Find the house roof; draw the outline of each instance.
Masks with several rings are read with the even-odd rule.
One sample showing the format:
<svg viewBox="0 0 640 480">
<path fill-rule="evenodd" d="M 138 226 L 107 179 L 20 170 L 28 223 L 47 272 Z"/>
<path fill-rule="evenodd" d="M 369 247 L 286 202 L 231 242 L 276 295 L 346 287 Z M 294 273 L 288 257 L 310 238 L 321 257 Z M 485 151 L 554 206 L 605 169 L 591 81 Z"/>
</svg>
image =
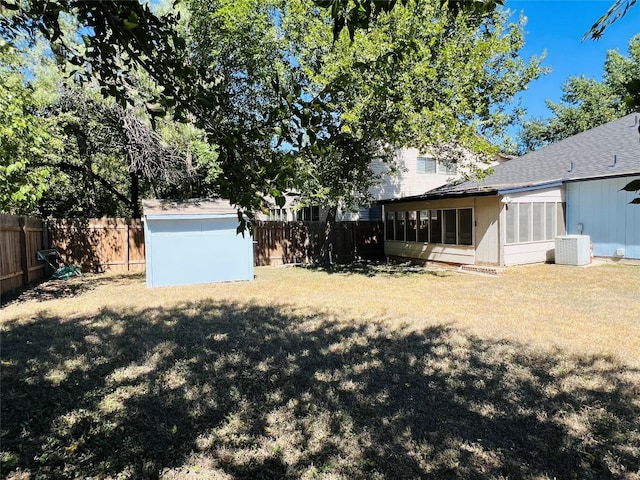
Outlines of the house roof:
<svg viewBox="0 0 640 480">
<path fill-rule="evenodd" d="M 220 199 L 198 199 L 176 200 L 149 199 L 151 200 L 142 200 L 143 212 L 145 217 L 154 216 L 181 215 L 214 215 L 237 214 L 237 207 L 231 205 L 228 200 Z"/>
<path fill-rule="evenodd" d="M 640 113 L 633 113 L 624 117 L 575 135 L 494 167 L 494 172 L 480 181 L 472 180 L 453 182 L 420 195 L 385 201 L 380 203 L 390 203 L 432 199 L 503 194 L 515 190 L 539 189 L 559 185 L 566 182 L 636 175 L 640 174 Z"/>
</svg>

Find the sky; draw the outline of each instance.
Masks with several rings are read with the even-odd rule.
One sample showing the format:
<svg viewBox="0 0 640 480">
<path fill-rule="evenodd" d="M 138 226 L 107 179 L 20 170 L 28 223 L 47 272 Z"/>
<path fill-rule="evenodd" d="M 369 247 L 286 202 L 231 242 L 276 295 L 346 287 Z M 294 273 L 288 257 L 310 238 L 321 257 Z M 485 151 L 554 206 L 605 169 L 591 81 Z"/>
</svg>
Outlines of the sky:
<svg viewBox="0 0 640 480">
<path fill-rule="evenodd" d="M 521 53 L 523 59 L 547 51 L 543 65 L 552 68 L 552 72 L 531 83 L 528 90 L 520 94 L 522 104 L 527 110 L 526 118 L 537 117 L 547 117 L 552 114 L 545 105 L 545 98 L 559 103 L 562 93 L 562 84 L 571 76 L 584 75 L 598 80 L 602 79 L 603 67 L 607 50 L 616 49 L 624 55 L 628 55 L 628 44 L 631 37 L 640 32 L 640 2 L 630 9 L 627 15 L 610 26 L 604 33 L 602 38 L 596 41 L 582 38 L 596 20 L 606 12 L 615 0 L 506 0 L 504 7 L 514 12 L 512 19 L 517 20 L 521 12 L 527 17 L 528 21 L 525 27 L 525 46 Z"/>
</svg>

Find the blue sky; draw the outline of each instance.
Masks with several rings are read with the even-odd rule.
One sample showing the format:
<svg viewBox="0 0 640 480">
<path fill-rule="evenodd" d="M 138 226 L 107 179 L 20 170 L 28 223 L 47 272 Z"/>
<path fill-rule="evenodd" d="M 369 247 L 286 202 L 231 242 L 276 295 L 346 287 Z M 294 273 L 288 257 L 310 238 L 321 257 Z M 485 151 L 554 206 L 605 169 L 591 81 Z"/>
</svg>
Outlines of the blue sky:
<svg viewBox="0 0 640 480">
<path fill-rule="evenodd" d="M 514 12 L 514 20 L 522 13 L 529 19 L 525 28 L 526 45 L 522 52 L 524 58 L 547 51 L 547 56 L 542 64 L 553 68 L 551 73 L 530 84 L 529 89 L 521 94 L 522 105 L 527 108 L 527 117 L 548 117 L 550 113 L 545 104 L 546 98 L 558 103 L 562 94 L 561 86 L 569 76 L 583 75 L 600 80 L 607 50 L 616 49 L 627 56 L 629 39 L 640 31 L 640 2 L 630 9 L 626 16 L 616 22 L 607 29 L 600 40 L 581 40 L 584 34 L 598 18 L 608 10 L 614 0 L 507 0 L 504 7 Z"/>
</svg>

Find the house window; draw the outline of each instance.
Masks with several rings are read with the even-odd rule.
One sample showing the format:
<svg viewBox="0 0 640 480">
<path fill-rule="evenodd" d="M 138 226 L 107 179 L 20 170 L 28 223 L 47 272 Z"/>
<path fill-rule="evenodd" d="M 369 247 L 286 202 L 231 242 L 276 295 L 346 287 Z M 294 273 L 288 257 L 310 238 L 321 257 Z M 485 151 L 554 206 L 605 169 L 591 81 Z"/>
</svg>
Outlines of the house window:
<svg viewBox="0 0 640 480">
<path fill-rule="evenodd" d="M 473 219 L 473 215 L 471 207 L 466 209 L 458 209 L 458 243 L 461 245 L 472 245 Z"/>
<path fill-rule="evenodd" d="M 517 223 L 517 204 L 506 205 L 506 243 L 517 243 L 517 230 L 518 232 Z"/>
<path fill-rule="evenodd" d="M 304 207 L 298 210 L 297 215 L 297 221 L 319 221 L 319 206 L 311 206 L 309 207 Z"/>
<path fill-rule="evenodd" d="M 506 243 L 508 244 L 544 241 L 552 240 L 555 236 L 564 234 L 565 230 L 564 203 L 551 203 L 536 202 L 532 203 L 518 203 L 507 205 L 505 214 L 506 230 Z"/>
<path fill-rule="evenodd" d="M 453 175 L 457 175 L 457 165 L 454 163 L 441 161 L 431 157 L 425 157 L 421 156 L 417 157 L 416 172 L 422 174 L 432 174 Z"/>
<path fill-rule="evenodd" d="M 372 205 L 369 209 L 369 220 L 373 221 L 374 220 L 382 220 L 382 205 Z"/>
<path fill-rule="evenodd" d="M 438 161 L 437 164 L 437 174 L 455 175 L 457 172 L 457 166 L 455 163 Z"/>
<path fill-rule="evenodd" d="M 276 208 L 272 208 L 270 209 L 269 210 L 269 220 L 274 221 L 286 221 L 287 219 L 287 213 L 286 209 Z"/>
<path fill-rule="evenodd" d="M 435 159 L 430 157 L 418 157 L 417 162 L 416 169 L 417 173 L 436 173 L 437 167 L 437 163 Z"/>
<path fill-rule="evenodd" d="M 417 241 L 425 243 L 429 241 L 429 210 L 422 210 L 418 212 L 418 226 Z"/>
<path fill-rule="evenodd" d="M 566 203 L 557 203 L 556 228 L 556 235 L 566 235 L 565 212 Z"/>
<path fill-rule="evenodd" d="M 444 244 L 457 244 L 457 239 L 456 210 L 443 210 L 444 234 Z"/>
<path fill-rule="evenodd" d="M 400 212 L 386 212 L 386 228 L 385 239 L 425 243 L 440 243 L 456 245 L 472 245 L 473 237 L 473 211 L 470 207 L 461 209 L 427 210 Z"/>
<path fill-rule="evenodd" d="M 442 210 L 431 210 L 430 224 L 431 230 L 430 239 L 431 243 L 442 243 Z"/>
<path fill-rule="evenodd" d="M 550 240 L 554 239 L 555 235 L 555 228 L 556 224 L 555 219 L 555 213 L 556 203 L 545 203 L 545 239 Z"/>
<path fill-rule="evenodd" d="M 524 243 L 532 241 L 531 228 L 531 203 L 519 203 L 518 206 L 518 243 Z"/>
<path fill-rule="evenodd" d="M 407 214 L 407 241 L 415 242 L 417 239 L 417 211 L 408 211 Z"/>
<path fill-rule="evenodd" d="M 386 229 L 386 233 L 385 240 L 395 240 L 395 212 L 386 212 L 386 220 L 385 225 Z"/>
<path fill-rule="evenodd" d="M 396 212 L 395 225 L 395 240 L 405 241 L 405 212 Z"/>
<path fill-rule="evenodd" d="M 539 241 L 544 240 L 545 234 L 545 226 L 544 211 L 545 203 L 537 202 L 532 204 L 532 241 Z"/>
</svg>

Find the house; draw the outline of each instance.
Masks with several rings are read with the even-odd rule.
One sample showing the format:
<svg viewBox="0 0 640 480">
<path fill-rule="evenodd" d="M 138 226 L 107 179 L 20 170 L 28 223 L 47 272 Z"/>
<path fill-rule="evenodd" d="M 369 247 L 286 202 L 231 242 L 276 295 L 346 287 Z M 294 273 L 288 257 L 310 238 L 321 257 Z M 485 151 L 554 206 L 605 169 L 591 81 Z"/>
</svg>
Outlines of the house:
<svg viewBox="0 0 640 480">
<path fill-rule="evenodd" d="M 231 281 L 252 280 L 254 275 L 253 239 L 248 231 L 238 234 L 238 209 L 225 200 L 190 199 L 181 201 L 159 200 L 143 200 L 143 205 L 146 258 L 146 271 L 147 287 L 185 285 Z"/>
<path fill-rule="evenodd" d="M 440 186 L 461 177 L 461 167 L 454 164 L 446 164 L 430 155 L 422 154 L 415 148 L 402 148 L 396 150 L 397 174 L 393 175 L 389 174 L 389 165 L 381 160 L 373 160 L 370 165 L 372 174 L 381 176 L 381 182 L 369 189 L 369 193 L 375 204 L 360 207 L 356 212 L 340 211 L 337 219 L 341 221 L 355 221 L 382 220 L 382 205 L 377 202 L 417 195 Z M 296 194 L 287 194 L 285 204 L 281 209 L 272 204 L 267 215 L 259 215 L 257 219 L 276 221 L 325 221 L 327 211 L 317 206 L 299 208 Z M 495 160 L 491 165 L 497 165 L 510 159 L 505 156 L 497 156 Z"/>
<path fill-rule="evenodd" d="M 632 180 L 640 178 L 640 114 L 635 113 L 584 132 L 494 167 L 494 172 L 481 181 L 462 181 L 450 183 L 422 194 L 383 201 L 385 216 L 385 252 L 386 256 L 466 264 L 511 265 L 554 261 L 555 236 L 567 234 L 590 235 L 595 256 L 640 258 L 640 205 L 629 204 L 636 194 L 620 189 Z"/>
</svg>

